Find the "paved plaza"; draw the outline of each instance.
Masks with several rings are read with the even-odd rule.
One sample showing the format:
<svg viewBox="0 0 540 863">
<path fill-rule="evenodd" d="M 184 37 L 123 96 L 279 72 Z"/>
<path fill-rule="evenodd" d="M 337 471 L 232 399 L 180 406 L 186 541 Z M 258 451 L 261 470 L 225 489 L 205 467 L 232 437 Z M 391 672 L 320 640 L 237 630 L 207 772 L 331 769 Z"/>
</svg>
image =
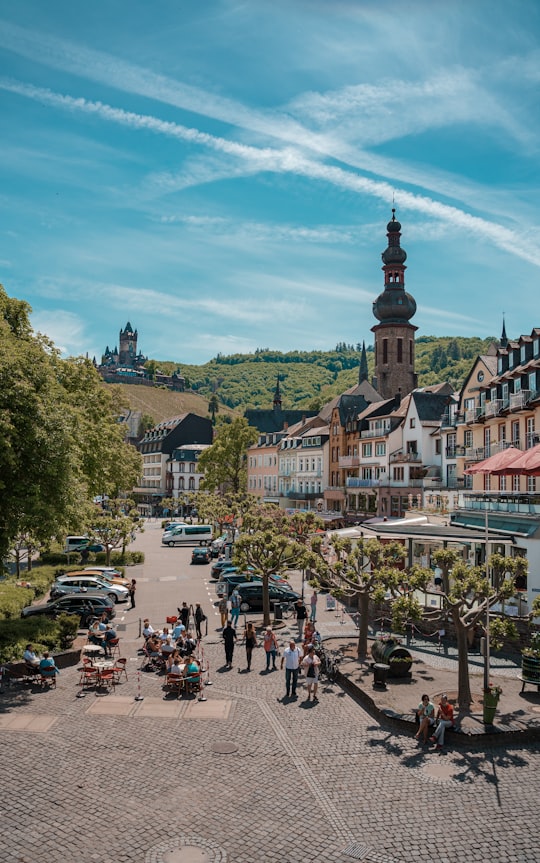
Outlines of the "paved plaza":
<svg viewBox="0 0 540 863">
<path fill-rule="evenodd" d="M 128 679 L 114 693 L 77 698 L 77 668 L 63 669 L 56 690 L 41 693 L 20 687 L 7 689 L 0 699 L 0 730 L 4 793 L 0 860 L 12 863 L 70 863 L 78 861 L 162 863 L 220 861 L 224 863 L 306 863 L 310 861 L 386 863 L 432 859 L 444 863 L 475 863 L 486 858 L 497 863 L 536 863 L 540 857 L 540 824 L 537 813 L 540 788 L 539 745 L 450 748 L 442 756 L 406 737 L 386 730 L 336 684 L 322 683 L 319 703 L 307 702 L 302 684 L 297 701 L 284 701 L 284 672 L 263 673 L 263 649 L 255 652 L 252 673 L 245 673 L 245 648 L 237 646 L 232 670 L 226 671 L 208 566 L 189 566 L 187 549 L 160 549 L 158 526 L 151 525 L 136 543 L 146 551 L 146 565 L 135 568 L 138 581 L 137 608 L 129 612 L 117 607 L 123 656 L 128 656 Z M 162 676 L 139 672 L 139 617 L 147 616 L 159 627 L 182 600 L 202 603 L 210 621 L 204 648 L 210 667 L 206 700 L 164 698 Z"/>
</svg>

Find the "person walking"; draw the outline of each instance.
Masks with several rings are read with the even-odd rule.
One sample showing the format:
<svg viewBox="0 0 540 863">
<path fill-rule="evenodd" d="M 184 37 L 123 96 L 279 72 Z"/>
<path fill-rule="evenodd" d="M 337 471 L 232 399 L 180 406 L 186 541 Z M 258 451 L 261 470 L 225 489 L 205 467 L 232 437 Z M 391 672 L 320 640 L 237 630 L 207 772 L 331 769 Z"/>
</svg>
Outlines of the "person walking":
<svg viewBox="0 0 540 863">
<path fill-rule="evenodd" d="M 233 627 L 231 621 L 228 621 L 223 631 L 222 636 L 224 640 L 226 664 L 227 668 L 231 669 L 235 644 L 237 639 L 236 631 Z"/>
<path fill-rule="evenodd" d="M 235 587 L 230 599 L 231 603 L 231 623 L 233 627 L 238 625 L 238 621 L 240 612 L 241 598 L 239 592 Z"/>
<path fill-rule="evenodd" d="M 221 617 L 221 627 L 224 628 L 227 622 L 228 615 L 227 600 L 225 596 L 222 596 L 219 602 L 218 607 L 219 612 Z"/>
<path fill-rule="evenodd" d="M 293 698 L 297 697 L 296 693 L 299 667 L 301 658 L 301 652 L 294 640 L 290 640 L 288 648 L 283 651 L 283 655 L 281 659 L 281 670 L 285 664 L 286 697 L 290 697 L 291 693 Z"/>
<path fill-rule="evenodd" d="M 249 622 L 247 625 L 244 634 L 247 664 L 247 672 L 251 671 L 251 665 L 253 649 L 258 646 L 256 634 L 253 623 Z"/>
<path fill-rule="evenodd" d="M 196 603 L 195 614 L 194 613 L 197 639 L 200 641 L 202 638 L 201 624 L 207 619 L 203 611 L 200 603 Z"/>
<path fill-rule="evenodd" d="M 300 597 L 296 602 L 295 606 L 296 622 L 297 622 L 298 632 L 297 641 L 302 641 L 304 625 L 307 618 L 307 610 L 303 601 Z"/>
<path fill-rule="evenodd" d="M 316 591 L 314 588 L 312 595 L 310 599 L 310 605 L 311 609 L 310 614 L 310 620 L 313 624 L 316 622 L 317 606 L 317 602 L 318 596 Z"/>
<path fill-rule="evenodd" d="M 135 579 L 132 579 L 128 587 L 128 591 L 131 604 L 129 609 L 133 609 L 136 607 L 135 603 L 136 581 Z"/>
<path fill-rule="evenodd" d="M 272 670 L 276 670 L 276 658 L 278 650 L 278 645 L 276 636 L 271 627 L 268 626 L 263 637 L 263 644 L 266 656 L 266 671 L 270 672 L 270 664 L 272 661 Z"/>
<path fill-rule="evenodd" d="M 317 694 L 319 672 L 321 661 L 318 655 L 316 654 L 314 645 L 310 645 L 306 655 L 303 659 L 301 664 L 306 673 L 307 693 L 308 693 L 307 700 L 310 702 L 313 689 L 313 702 L 318 701 Z"/>
</svg>

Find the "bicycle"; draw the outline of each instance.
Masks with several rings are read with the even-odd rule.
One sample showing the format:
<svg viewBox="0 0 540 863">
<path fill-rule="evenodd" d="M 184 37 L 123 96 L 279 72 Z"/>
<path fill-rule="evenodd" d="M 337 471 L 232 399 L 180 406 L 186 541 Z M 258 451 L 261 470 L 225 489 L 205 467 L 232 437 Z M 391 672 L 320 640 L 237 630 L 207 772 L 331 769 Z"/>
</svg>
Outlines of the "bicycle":
<svg viewBox="0 0 540 863">
<path fill-rule="evenodd" d="M 320 670 L 320 677 L 324 676 L 331 683 L 335 682 L 339 670 L 339 666 L 342 660 L 342 655 L 340 651 L 330 651 L 326 649 L 321 645 L 317 650 L 317 652 L 321 661 Z"/>
</svg>

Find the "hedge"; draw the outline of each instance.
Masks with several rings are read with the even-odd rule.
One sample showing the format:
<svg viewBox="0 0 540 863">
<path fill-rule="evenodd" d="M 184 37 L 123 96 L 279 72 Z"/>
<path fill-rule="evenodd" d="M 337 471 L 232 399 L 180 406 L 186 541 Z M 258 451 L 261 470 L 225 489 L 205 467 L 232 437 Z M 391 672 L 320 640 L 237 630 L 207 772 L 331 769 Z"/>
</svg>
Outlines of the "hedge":
<svg viewBox="0 0 540 863">
<path fill-rule="evenodd" d="M 37 616 L 26 619 L 3 620 L 0 625 L 0 663 L 21 660 L 27 644 L 31 643 L 36 653 L 40 654 L 47 650 L 53 652 L 57 650 L 65 649 L 71 645 L 78 632 L 79 624 L 79 617 L 72 615 L 60 615 L 55 621 L 43 616 Z"/>
</svg>

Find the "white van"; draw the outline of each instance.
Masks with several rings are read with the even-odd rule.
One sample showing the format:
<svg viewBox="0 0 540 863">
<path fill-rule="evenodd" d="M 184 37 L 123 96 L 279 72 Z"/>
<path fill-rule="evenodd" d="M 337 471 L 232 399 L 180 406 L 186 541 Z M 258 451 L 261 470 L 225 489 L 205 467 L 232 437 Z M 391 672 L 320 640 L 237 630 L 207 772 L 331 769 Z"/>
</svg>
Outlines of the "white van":
<svg viewBox="0 0 540 863">
<path fill-rule="evenodd" d="M 204 525 L 199 524 L 195 525 L 181 525 L 176 527 L 172 530 L 165 531 L 162 537 L 162 544 L 172 547 L 176 545 L 190 544 L 203 546 L 211 544 L 213 533 L 213 529 L 211 525 Z"/>
<path fill-rule="evenodd" d="M 70 535 L 66 537 L 64 552 L 67 553 L 71 553 L 81 551 L 85 549 L 90 543 L 90 539 L 86 536 L 80 536 Z"/>
</svg>

